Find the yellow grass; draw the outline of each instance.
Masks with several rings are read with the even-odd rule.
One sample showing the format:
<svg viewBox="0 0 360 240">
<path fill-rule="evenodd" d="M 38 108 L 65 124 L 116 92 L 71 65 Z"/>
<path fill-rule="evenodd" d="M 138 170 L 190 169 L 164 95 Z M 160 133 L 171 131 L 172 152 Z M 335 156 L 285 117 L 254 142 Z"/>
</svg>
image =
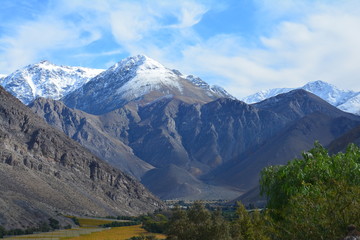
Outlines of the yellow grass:
<svg viewBox="0 0 360 240">
<path fill-rule="evenodd" d="M 140 226 L 142 225 L 137 225 L 133 226 L 119 227 L 111 228 L 111 229 L 100 232 L 93 233 L 89 235 L 84 235 L 79 237 L 71 238 L 65 238 L 68 240 L 125 240 L 135 236 L 139 236 L 143 234 L 146 235 L 154 235 L 158 238 L 161 239 L 165 239 L 166 237 L 165 235 L 159 234 L 155 234 L 149 233 Z"/>
<path fill-rule="evenodd" d="M 96 219 L 88 218 L 87 218 L 78 218 L 80 225 L 80 226 L 85 227 L 91 226 L 92 227 L 101 225 L 110 223 L 118 220 L 113 219 L 115 220 Z"/>
<path fill-rule="evenodd" d="M 16 236 L 9 238 L 5 238 L 8 240 L 55 240 L 59 240 L 77 237 L 83 235 L 88 235 L 94 232 L 97 232 L 107 230 L 103 228 L 74 228 L 76 229 L 61 230 L 50 232 L 33 234 L 29 235 Z"/>
</svg>

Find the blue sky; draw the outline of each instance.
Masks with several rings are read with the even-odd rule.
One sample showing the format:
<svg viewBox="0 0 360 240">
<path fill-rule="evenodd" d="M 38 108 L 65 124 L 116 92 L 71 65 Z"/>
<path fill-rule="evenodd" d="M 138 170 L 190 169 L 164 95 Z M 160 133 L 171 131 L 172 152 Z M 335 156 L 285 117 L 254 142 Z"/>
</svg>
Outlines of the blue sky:
<svg viewBox="0 0 360 240">
<path fill-rule="evenodd" d="M 26 65 L 46 59 L 56 64 L 97 68 L 106 68 L 126 57 L 137 54 L 144 54 L 160 62 L 170 68 L 175 68 L 186 74 L 191 74 L 199 76 L 209 83 L 222 86 L 235 96 L 241 98 L 260 90 L 277 87 L 299 87 L 310 81 L 321 80 L 326 81 L 344 89 L 360 90 L 360 1 L 354 0 L 172 0 L 0 0 L 0 73 L 7 74 Z"/>
</svg>

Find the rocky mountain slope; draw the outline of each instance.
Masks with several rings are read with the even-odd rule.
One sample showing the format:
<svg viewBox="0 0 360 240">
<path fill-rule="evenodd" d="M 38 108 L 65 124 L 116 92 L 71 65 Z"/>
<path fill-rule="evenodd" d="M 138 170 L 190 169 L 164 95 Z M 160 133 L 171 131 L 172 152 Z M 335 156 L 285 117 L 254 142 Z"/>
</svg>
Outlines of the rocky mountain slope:
<svg viewBox="0 0 360 240">
<path fill-rule="evenodd" d="M 114 215 L 133 215 L 155 210 L 163 206 L 161 202 L 150 193 L 137 181 L 105 163 L 87 151 L 81 145 L 70 139 L 64 134 L 48 125 L 28 108 L 10 94 L 0 87 L 0 176 L 1 180 L 0 189 L 0 225 L 10 228 L 35 226 L 39 221 L 47 221 L 48 217 L 61 218 L 59 214 L 101 216 Z"/>
<path fill-rule="evenodd" d="M 257 146 L 255 151 L 247 152 L 242 156 L 242 160 L 235 159 L 222 166 L 222 169 L 215 171 L 214 175 L 218 181 L 245 187 L 249 190 L 258 184 L 257 179 L 253 175 L 259 175 L 262 168 L 266 166 L 283 164 L 292 159 L 300 157 L 302 152 L 312 148 L 314 142 L 318 141 L 325 146 L 351 129 L 360 124 L 360 118 L 354 115 L 342 112 L 311 93 L 301 90 L 296 90 L 291 92 L 274 97 L 254 105 L 258 109 L 270 111 L 274 113 L 287 123 L 283 128 L 271 137 L 267 138 L 262 144 Z"/>
<path fill-rule="evenodd" d="M 33 100 L 38 97 L 42 97 L 54 99 L 59 99 L 78 88 L 103 71 L 100 69 L 92 69 L 80 67 L 58 66 L 47 61 L 43 61 L 39 63 L 30 65 L 16 71 L 0 80 L 0 85 L 4 87 L 9 92 L 19 99 L 25 104 L 29 104 Z"/>
<path fill-rule="evenodd" d="M 185 102 L 208 102 L 217 98 L 231 96 L 227 92 L 219 87 L 211 87 L 200 79 L 192 76 L 185 76 L 176 70 L 170 70 L 154 60 L 142 55 L 127 58 L 119 62 L 84 85 L 66 96 L 62 100 L 68 107 L 79 109 L 91 114 L 103 114 L 121 107 L 130 102 L 135 102 L 141 105 L 164 98 L 171 98 L 176 97 Z"/>
<path fill-rule="evenodd" d="M 163 98 L 148 104 L 134 107 L 131 102 L 124 107 L 96 117 L 102 119 L 97 127 L 88 127 L 93 129 L 99 128 L 112 138 L 118 139 L 129 147 L 134 155 L 153 167 L 140 176 L 143 182 L 151 191 L 165 199 L 174 198 L 205 199 L 231 198 L 257 186 L 259 173 L 262 168 L 270 164 L 281 164 L 301 154 L 303 150 L 311 148 L 315 140 L 320 140 L 322 144 L 326 144 L 360 123 L 360 117 L 340 111 L 320 98 L 303 90 L 297 90 L 292 92 L 280 95 L 258 104 L 250 105 L 240 101 L 227 98 L 219 99 L 206 103 L 187 103 L 178 98 Z M 41 105 L 35 102 L 33 110 L 47 118 Z M 58 119 L 57 126 L 66 126 L 66 120 Z M 86 124 L 92 125 L 93 121 L 89 119 Z M 76 111 L 69 108 L 65 111 Z M 88 132 L 90 136 L 96 134 Z"/>
<path fill-rule="evenodd" d="M 344 90 L 340 89 L 335 86 L 319 80 L 319 81 L 310 82 L 302 87 L 295 89 L 302 89 L 312 93 L 318 96 L 334 106 L 335 106 L 344 111 L 359 115 L 360 115 L 360 92 L 356 92 L 348 90 Z M 289 92 L 295 88 L 274 88 L 276 89 L 264 90 L 244 98 L 241 100 L 249 104 L 256 103 L 277 95 L 283 93 Z"/>
<path fill-rule="evenodd" d="M 129 118 L 133 117 L 131 108 L 125 108 L 99 116 L 88 114 L 79 110 L 72 109 L 68 107 L 62 102 L 50 99 L 38 98 L 28 106 L 37 114 L 41 116 L 51 125 L 62 131 L 70 137 L 80 143 L 94 154 L 105 160 L 112 165 L 139 179 L 149 170 L 155 167 L 142 160 L 134 154 L 133 149 L 127 145 L 117 135 L 123 129 L 117 129 L 117 125 L 121 128 L 129 128 L 128 125 L 123 126 L 123 122 L 127 122 Z"/>
</svg>

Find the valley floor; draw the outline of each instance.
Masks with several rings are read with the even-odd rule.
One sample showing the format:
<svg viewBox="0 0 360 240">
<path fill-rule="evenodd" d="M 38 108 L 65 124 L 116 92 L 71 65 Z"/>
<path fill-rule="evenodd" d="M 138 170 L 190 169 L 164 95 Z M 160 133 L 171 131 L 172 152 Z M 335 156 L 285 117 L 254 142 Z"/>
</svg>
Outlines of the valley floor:
<svg viewBox="0 0 360 240">
<path fill-rule="evenodd" d="M 85 218 L 79 218 L 80 223 L 83 227 L 64 230 L 59 230 L 51 232 L 31 234 L 32 235 L 26 235 L 10 237 L 5 237 L 5 239 L 10 240 L 126 240 L 130 238 L 135 236 L 148 235 L 155 235 L 157 239 L 165 239 L 167 236 L 160 234 L 156 234 L 150 233 L 145 230 L 139 225 L 119 227 L 107 228 L 99 227 L 99 225 L 109 223 L 109 219 Z"/>
</svg>

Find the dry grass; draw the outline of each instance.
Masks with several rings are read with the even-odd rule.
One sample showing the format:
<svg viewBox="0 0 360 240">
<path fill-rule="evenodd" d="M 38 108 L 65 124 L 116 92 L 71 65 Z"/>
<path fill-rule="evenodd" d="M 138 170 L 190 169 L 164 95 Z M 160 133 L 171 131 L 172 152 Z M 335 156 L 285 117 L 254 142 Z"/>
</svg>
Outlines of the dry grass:
<svg viewBox="0 0 360 240">
<path fill-rule="evenodd" d="M 155 234 L 149 233 L 140 226 L 142 225 L 137 225 L 133 226 L 119 227 L 112 228 L 101 232 L 91 233 L 93 234 L 72 238 L 65 238 L 68 240 L 125 240 L 130 238 L 134 236 L 139 236 L 143 234 L 146 235 L 156 235 L 157 238 L 161 239 L 165 239 L 166 237 L 165 235 L 159 234 Z"/>
<path fill-rule="evenodd" d="M 165 239 L 167 236 L 160 234 L 156 234 L 150 233 L 143 229 L 140 225 L 119 227 L 115 227 L 110 229 L 100 228 L 98 226 L 103 224 L 110 223 L 117 220 L 102 219 L 84 218 L 78 218 L 79 222 L 82 227 L 73 229 L 63 230 L 53 231 L 55 232 L 42 233 L 12 237 L 13 238 L 6 238 L 9 240 L 70 240 L 125 240 L 135 236 L 146 235 L 155 235 L 159 239 Z"/>
<path fill-rule="evenodd" d="M 28 235 L 16 236 L 9 238 L 5 238 L 8 240 L 59 240 L 72 238 L 84 235 L 89 235 L 94 232 L 97 232 L 107 230 L 103 228 L 78 228 L 76 229 L 61 230 L 50 232 L 44 233 L 40 233 Z"/>
</svg>

